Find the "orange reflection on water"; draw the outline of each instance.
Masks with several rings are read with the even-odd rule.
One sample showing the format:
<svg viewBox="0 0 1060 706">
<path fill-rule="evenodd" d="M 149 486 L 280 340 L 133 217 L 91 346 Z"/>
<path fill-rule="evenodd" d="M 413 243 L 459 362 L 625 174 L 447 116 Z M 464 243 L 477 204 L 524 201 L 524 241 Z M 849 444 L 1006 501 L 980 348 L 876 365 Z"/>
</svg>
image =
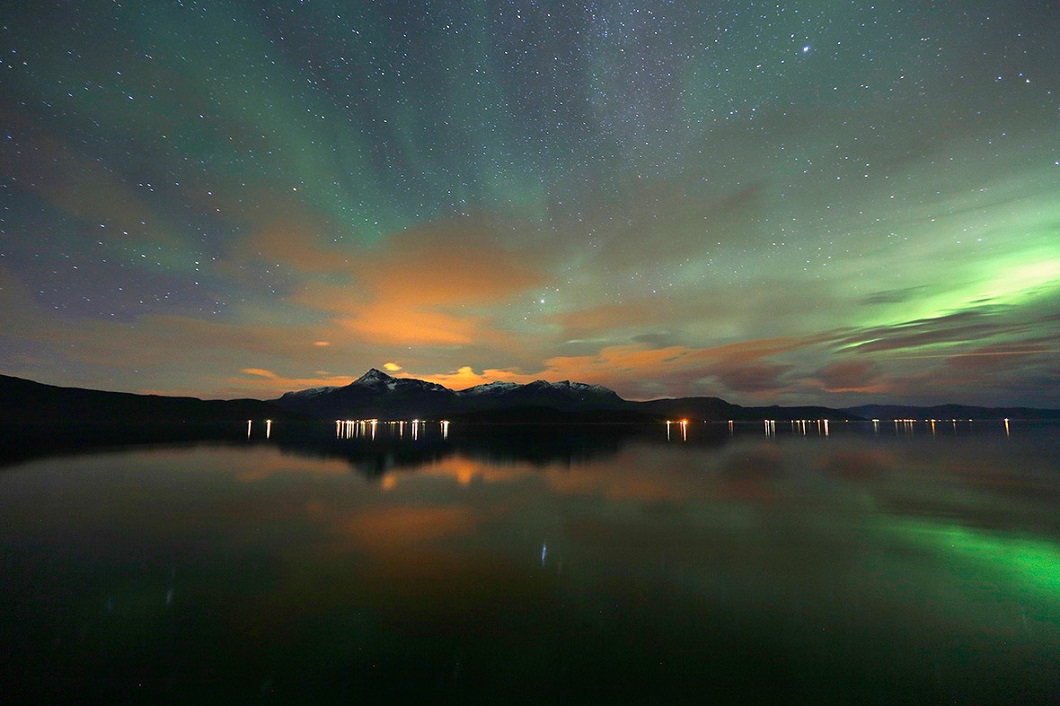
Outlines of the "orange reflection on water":
<svg viewBox="0 0 1060 706">
<path fill-rule="evenodd" d="M 420 470 L 420 475 L 451 478 L 462 486 L 469 486 L 472 482 L 493 483 L 501 483 L 512 482 L 531 475 L 540 475 L 543 470 L 528 463 L 494 464 L 458 454 L 444 459 Z"/>
<path fill-rule="evenodd" d="M 396 545 L 416 545 L 446 537 L 468 533 L 477 525 L 471 510 L 464 506 L 450 505 L 446 506 L 405 506 L 369 508 L 344 518 L 346 533 L 358 542 L 375 549 L 392 548 Z"/>
</svg>

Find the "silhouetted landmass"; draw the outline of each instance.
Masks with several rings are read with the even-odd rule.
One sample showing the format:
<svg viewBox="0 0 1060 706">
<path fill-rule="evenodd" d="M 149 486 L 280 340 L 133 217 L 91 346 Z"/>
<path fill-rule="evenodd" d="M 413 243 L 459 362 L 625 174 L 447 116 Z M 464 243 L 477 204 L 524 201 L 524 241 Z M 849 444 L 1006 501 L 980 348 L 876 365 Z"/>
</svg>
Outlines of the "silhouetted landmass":
<svg viewBox="0 0 1060 706">
<path fill-rule="evenodd" d="M 164 424 L 213 422 L 273 418 L 298 418 L 302 416 L 282 409 L 268 402 L 250 399 L 222 400 L 203 400 L 196 398 L 136 394 L 54 386 L 14 377 L 0 375 L 0 422 L 41 423 L 159 423 Z"/>
<path fill-rule="evenodd" d="M 274 401 L 279 407 L 319 418 L 379 419 L 444 417 L 479 422 L 533 423 L 629 423 L 683 418 L 718 421 L 726 420 L 855 419 L 849 412 L 823 407 L 742 407 L 715 397 L 664 399 L 643 402 L 625 400 L 608 388 L 569 381 L 551 382 L 540 380 L 523 385 L 512 383 L 493 383 L 456 391 L 422 380 L 393 377 L 373 368 L 353 383 L 342 387 L 316 388 L 288 393 Z"/>
<path fill-rule="evenodd" d="M 283 410 L 267 402 L 249 399 L 225 400 L 203 400 L 195 398 L 146 395 L 54 386 L 0 374 L 0 460 L 7 461 L 70 449 L 101 448 L 120 445 L 231 439 L 245 429 L 247 420 L 252 419 L 261 425 L 265 419 L 282 420 L 304 419 L 301 415 Z"/>
<path fill-rule="evenodd" d="M 124 393 L 54 386 L 0 374 L 0 461 L 66 450 L 148 443 L 246 439 L 246 420 L 255 420 L 254 438 L 264 434 L 264 420 L 273 419 L 284 432 L 274 439 L 291 446 L 324 443 L 327 430 L 310 431 L 312 425 L 291 422 L 325 419 L 449 419 L 468 425 L 598 426 L 606 434 L 622 435 L 618 427 L 680 419 L 702 422 L 777 420 L 944 419 L 1060 419 L 1060 411 L 1017 407 L 869 405 L 840 409 L 817 406 L 783 407 L 743 407 L 712 396 L 629 402 L 605 387 L 573 382 L 492 383 L 458 391 L 421 380 L 392 377 L 374 368 L 350 385 L 291 392 L 274 401 L 246 399 L 217 400 Z M 396 450 L 374 460 L 371 454 L 356 462 L 382 467 L 400 461 Z M 536 432 L 521 441 L 540 447 L 547 439 Z M 581 436 L 574 446 L 589 448 Z M 564 448 L 568 441 L 547 437 Z"/>
<path fill-rule="evenodd" d="M 511 418 L 513 409 L 548 409 L 574 415 L 580 412 L 639 411 L 612 391 L 604 387 L 568 381 L 557 382 L 535 381 L 525 385 L 510 383 L 494 383 L 457 391 L 430 382 L 408 378 L 396 378 L 376 369 L 371 369 L 359 379 L 344 387 L 318 388 L 287 393 L 273 402 L 284 409 L 320 418 L 364 419 L 425 418 L 441 416 L 455 418 L 497 412 L 498 416 Z"/>
<path fill-rule="evenodd" d="M 717 421 L 729 420 L 744 421 L 757 421 L 765 419 L 782 420 L 823 419 L 860 421 L 860 416 L 850 414 L 842 410 L 818 406 L 783 407 L 779 406 L 749 407 L 729 403 L 719 398 L 709 397 L 664 399 L 628 404 L 637 405 L 642 409 L 666 419 L 691 419 Z"/>
<path fill-rule="evenodd" d="M 483 424 L 626 424 L 649 423 L 658 421 L 657 415 L 644 411 L 625 409 L 579 410 L 567 410 L 544 406 L 515 406 L 453 413 L 450 418 L 455 421 Z"/>
<path fill-rule="evenodd" d="M 919 419 L 955 419 L 1000 420 L 1006 418 L 1016 420 L 1060 420 L 1060 410 L 1019 407 L 987 407 L 951 404 L 930 406 L 885 405 L 871 404 L 847 408 L 846 411 L 867 419 Z"/>
</svg>

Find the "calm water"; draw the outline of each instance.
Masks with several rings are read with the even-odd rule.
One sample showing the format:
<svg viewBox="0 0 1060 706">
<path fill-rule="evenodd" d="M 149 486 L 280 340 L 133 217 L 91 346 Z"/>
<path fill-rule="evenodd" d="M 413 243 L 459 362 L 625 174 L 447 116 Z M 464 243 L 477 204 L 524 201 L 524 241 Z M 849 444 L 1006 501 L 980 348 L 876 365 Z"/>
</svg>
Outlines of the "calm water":
<svg viewBox="0 0 1060 706">
<path fill-rule="evenodd" d="M 574 702 L 975 703 L 1057 703 L 1060 686 L 1060 426 L 948 423 L 907 428 L 833 425 L 828 436 L 785 426 L 767 436 L 760 425 L 729 429 L 693 424 L 686 430 L 644 429 L 621 434 L 542 428 L 450 429 L 446 439 L 434 424 L 399 436 L 383 427 L 374 438 L 334 439 L 334 428 L 233 440 L 228 444 L 158 446 L 29 460 L 0 469 L 0 692 L 5 703 L 55 701 L 142 702 Z"/>
</svg>

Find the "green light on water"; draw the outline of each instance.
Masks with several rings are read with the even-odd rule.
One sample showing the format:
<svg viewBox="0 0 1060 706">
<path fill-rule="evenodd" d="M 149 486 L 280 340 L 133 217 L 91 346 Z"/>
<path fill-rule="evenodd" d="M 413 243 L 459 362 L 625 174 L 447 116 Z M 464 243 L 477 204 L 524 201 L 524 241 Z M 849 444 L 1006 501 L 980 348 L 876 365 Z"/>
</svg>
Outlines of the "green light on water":
<svg viewBox="0 0 1060 706">
<path fill-rule="evenodd" d="M 943 556 L 955 566 L 971 566 L 985 573 L 996 574 L 992 578 L 1001 578 L 1014 587 L 1030 590 L 1048 600 L 1060 600 L 1060 547 L 1055 541 L 1025 537 L 997 536 L 983 531 L 952 525 L 943 525 L 912 521 L 898 523 L 889 529 L 899 538 L 920 548 Z"/>
</svg>

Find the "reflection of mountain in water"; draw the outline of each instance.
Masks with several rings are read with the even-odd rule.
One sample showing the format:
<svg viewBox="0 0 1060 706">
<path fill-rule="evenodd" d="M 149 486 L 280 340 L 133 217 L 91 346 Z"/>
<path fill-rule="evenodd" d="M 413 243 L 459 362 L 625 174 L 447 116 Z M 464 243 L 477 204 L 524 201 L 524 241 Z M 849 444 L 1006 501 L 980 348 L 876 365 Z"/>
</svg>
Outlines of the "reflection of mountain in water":
<svg viewBox="0 0 1060 706">
<path fill-rule="evenodd" d="M 453 424 L 445 438 L 436 422 L 427 424 L 414 440 L 408 429 L 399 434 L 395 427 L 380 424 L 375 437 L 337 438 L 335 424 L 316 422 L 278 422 L 272 425 L 270 437 L 266 439 L 263 420 L 256 420 L 248 439 L 246 423 L 186 424 L 111 424 L 43 425 L 0 428 L 0 466 L 53 455 L 95 452 L 149 445 L 219 444 L 237 446 L 268 444 L 284 452 L 313 458 L 346 460 L 359 474 L 377 478 L 390 471 L 414 468 L 458 455 L 495 465 L 528 464 L 542 468 L 549 465 L 572 466 L 617 455 L 632 440 L 666 443 L 665 427 L 655 424 L 525 424 Z M 698 434 L 697 443 L 725 443 L 729 434 Z"/>
<path fill-rule="evenodd" d="M 226 443 L 245 438 L 246 422 L 162 422 L 152 421 L 130 422 L 99 422 L 75 420 L 50 423 L 0 423 L 0 467 L 40 457 L 91 452 L 158 444 Z"/>
<path fill-rule="evenodd" d="M 296 434 L 277 434 L 275 441 L 277 446 L 286 452 L 318 458 L 342 458 L 360 473 L 374 478 L 390 471 L 416 467 L 459 455 L 495 465 L 526 463 L 536 466 L 559 465 L 569 466 L 616 455 L 630 440 L 645 438 L 653 432 L 658 434 L 658 428 L 638 425 L 539 425 L 529 426 L 507 425 L 458 426 L 446 439 L 437 433 L 426 433 L 416 440 L 382 430 L 374 438 L 338 439 L 321 431 L 321 426 L 307 428 Z"/>
<path fill-rule="evenodd" d="M 223 444 L 228 446 L 271 445 L 286 453 L 315 458 L 344 460 L 360 474 L 377 478 L 390 471 L 416 468 L 458 455 L 493 465 L 526 464 L 543 468 L 550 465 L 573 466 L 618 455 L 630 442 L 721 447 L 742 436 L 762 436 L 764 427 L 756 422 L 731 424 L 691 422 L 684 431 L 675 422 L 668 433 L 666 424 L 498 424 L 450 423 L 443 429 L 439 422 L 420 422 L 414 435 L 411 422 L 395 424 L 377 423 L 374 434 L 340 439 L 334 422 L 273 420 L 267 439 L 265 419 L 254 420 L 248 433 L 247 422 L 183 423 L 89 423 L 38 425 L 0 425 L 0 466 L 51 455 L 81 453 L 151 445 Z M 829 426 L 783 424 L 767 427 L 766 436 L 812 436 L 829 434 Z M 877 434 L 880 428 L 870 423 L 832 426 L 831 433 Z"/>
</svg>

